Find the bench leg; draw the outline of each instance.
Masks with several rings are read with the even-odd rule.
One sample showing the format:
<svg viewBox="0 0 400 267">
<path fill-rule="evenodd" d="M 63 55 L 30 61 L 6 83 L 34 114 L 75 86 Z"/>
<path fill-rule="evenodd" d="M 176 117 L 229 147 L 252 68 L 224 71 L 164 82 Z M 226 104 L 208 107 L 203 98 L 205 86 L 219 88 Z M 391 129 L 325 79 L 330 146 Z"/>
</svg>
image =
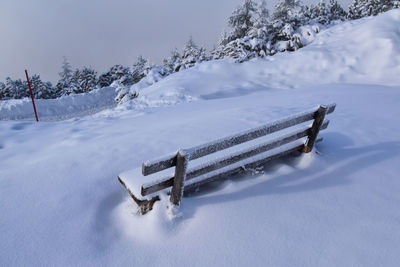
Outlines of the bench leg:
<svg viewBox="0 0 400 267">
<path fill-rule="evenodd" d="M 141 200 L 134 196 L 134 195 L 122 180 L 119 176 L 118 178 L 119 182 L 120 182 L 134 201 L 138 206 L 138 213 L 142 215 L 146 214 L 148 212 L 152 209 L 155 202 L 160 200 L 160 198 L 159 196 L 155 196 L 149 200 Z"/>
<path fill-rule="evenodd" d="M 314 120 L 312 126 L 309 131 L 308 138 L 304 146 L 303 152 L 306 153 L 310 153 L 314 145 L 325 116 L 327 108 L 324 106 L 319 106 L 318 110 L 315 112 L 314 116 Z"/>
<path fill-rule="evenodd" d="M 173 185 L 171 192 L 170 201 L 173 205 L 179 205 L 183 194 L 184 184 L 184 182 L 186 178 L 186 172 L 188 160 L 188 156 L 183 152 L 182 151 L 178 151 L 177 155 L 175 173 Z"/>
</svg>

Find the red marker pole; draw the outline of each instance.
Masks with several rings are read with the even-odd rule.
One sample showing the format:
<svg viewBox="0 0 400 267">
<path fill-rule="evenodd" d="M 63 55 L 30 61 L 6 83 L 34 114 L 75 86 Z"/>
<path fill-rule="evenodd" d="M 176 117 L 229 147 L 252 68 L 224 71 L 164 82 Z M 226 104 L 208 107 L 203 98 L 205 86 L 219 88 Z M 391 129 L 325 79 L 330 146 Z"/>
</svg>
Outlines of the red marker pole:
<svg viewBox="0 0 400 267">
<path fill-rule="evenodd" d="M 27 81 L 30 94 L 32 101 L 34 111 L 36 120 L 37 122 L 39 121 L 38 118 L 36 109 L 34 99 L 33 93 L 32 92 L 30 83 L 28 73 L 26 69 L 25 72 Z"/>
</svg>

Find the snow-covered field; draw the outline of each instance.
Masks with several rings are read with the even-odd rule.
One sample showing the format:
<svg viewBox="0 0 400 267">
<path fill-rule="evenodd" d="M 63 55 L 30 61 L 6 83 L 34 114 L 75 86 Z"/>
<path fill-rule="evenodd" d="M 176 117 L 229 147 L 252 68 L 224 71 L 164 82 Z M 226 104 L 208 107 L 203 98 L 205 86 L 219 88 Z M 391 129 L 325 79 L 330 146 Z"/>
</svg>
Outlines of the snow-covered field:
<svg viewBox="0 0 400 267">
<path fill-rule="evenodd" d="M 397 266 L 400 261 L 400 182 L 399 178 L 400 166 L 400 10 L 394 10 L 376 17 L 343 23 L 321 32 L 313 43 L 297 52 L 280 54 L 268 59 L 235 64 L 227 60 L 202 63 L 191 69 L 172 75 L 149 87 L 141 89 L 140 98 L 114 108 L 108 108 L 94 115 L 55 122 L 0 120 L 0 266 L 106 266 L 110 265 L 151 266 Z M 317 105 L 337 102 L 337 109 L 331 116 L 331 125 L 322 134 L 324 141 L 310 154 L 282 159 L 267 166 L 263 174 L 233 179 L 184 199 L 180 209 L 182 216 L 172 219 L 168 218 L 164 202 L 158 202 L 152 212 L 142 217 L 135 214 L 135 206 L 117 180 L 118 173 L 140 166 L 142 161 L 238 132 Z M 30 102 L 20 101 L 0 103 L 0 118 L 29 118 L 20 116 Z M 69 100 L 59 100 L 59 108 L 69 114 L 75 109 Z M 41 115 L 50 119 L 68 117 L 58 110 Z M 111 92 L 95 109 L 105 109 L 115 95 Z"/>
</svg>

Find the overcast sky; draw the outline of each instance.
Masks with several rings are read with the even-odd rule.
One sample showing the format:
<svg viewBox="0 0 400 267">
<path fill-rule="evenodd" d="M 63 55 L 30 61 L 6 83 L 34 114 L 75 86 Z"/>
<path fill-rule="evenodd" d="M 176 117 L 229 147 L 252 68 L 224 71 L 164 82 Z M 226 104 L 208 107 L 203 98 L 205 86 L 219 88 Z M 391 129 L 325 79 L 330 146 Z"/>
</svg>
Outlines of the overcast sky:
<svg viewBox="0 0 400 267">
<path fill-rule="evenodd" d="M 245 0 L 0 0 L 0 81 L 4 82 L 6 77 L 19 78 L 24 78 L 24 69 L 28 69 L 31 74 L 40 74 L 43 80 L 49 80 L 53 82 L 57 81 L 63 56 L 66 56 L 73 67 L 91 66 L 100 73 L 115 64 L 122 64 L 126 66 L 132 66 L 138 55 L 142 55 L 154 63 L 161 63 L 163 58 L 169 56 L 171 50 L 175 47 L 181 49 L 189 37 L 193 36 L 195 42 L 210 49 L 217 41 L 226 24 L 227 19 L 236 6 L 240 4 Z M 338 0 L 346 9 L 351 0 Z M 275 5 L 276 0 L 267 1 L 270 9 Z M 308 2 L 315 3 L 319 0 L 308 0 Z"/>
</svg>

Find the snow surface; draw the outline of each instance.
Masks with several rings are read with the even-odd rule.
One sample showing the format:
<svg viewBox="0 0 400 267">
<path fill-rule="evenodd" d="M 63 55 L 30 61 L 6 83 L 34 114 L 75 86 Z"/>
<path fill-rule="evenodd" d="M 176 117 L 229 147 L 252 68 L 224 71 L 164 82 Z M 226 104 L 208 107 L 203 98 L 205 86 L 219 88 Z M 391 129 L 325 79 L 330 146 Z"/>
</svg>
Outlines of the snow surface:
<svg viewBox="0 0 400 267">
<path fill-rule="evenodd" d="M 400 10 L 394 10 L 379 16 L 341 24 L 320 33 L 313 43 L 297 52 L 278 55 L 266 60 L 258 60 L 236 65 L 227 60 L 203 63 L 191 69 L 180 72 L 142 90 L 141 97 L 116 108 L 108 109 L 94 115 L 53 122 L 41 122 L 2 120 L 0 127 L 0 266 L 7 266 L 121 266 L 242 266 L 397 266 L 400 261 L 400 179 L 400 122 Z M 320 104 L 337 102 L 329 128 L 321 134 L 325 138 L 312 153 L 276 161 L 258 175 L 241 177 L 219 184 L 215 182 L 183 200 L 179 215 L 171 219 L 166 209 L 166 197 L 156 203 L 153 211 L 145 216 L 135 215 L 136 207 L 117 180 L 117 174 L 140 166 L 142 161 L 155 158 L 183 148 L 196 146 L 223 136 L 249 129 Z M 1 103 L 0 114 L 10 120 L 19 110 L 4 116 L 4 107 L 13 102 Z M 61 110 L 69 109 L 60 102 Z"/>
</svg>

